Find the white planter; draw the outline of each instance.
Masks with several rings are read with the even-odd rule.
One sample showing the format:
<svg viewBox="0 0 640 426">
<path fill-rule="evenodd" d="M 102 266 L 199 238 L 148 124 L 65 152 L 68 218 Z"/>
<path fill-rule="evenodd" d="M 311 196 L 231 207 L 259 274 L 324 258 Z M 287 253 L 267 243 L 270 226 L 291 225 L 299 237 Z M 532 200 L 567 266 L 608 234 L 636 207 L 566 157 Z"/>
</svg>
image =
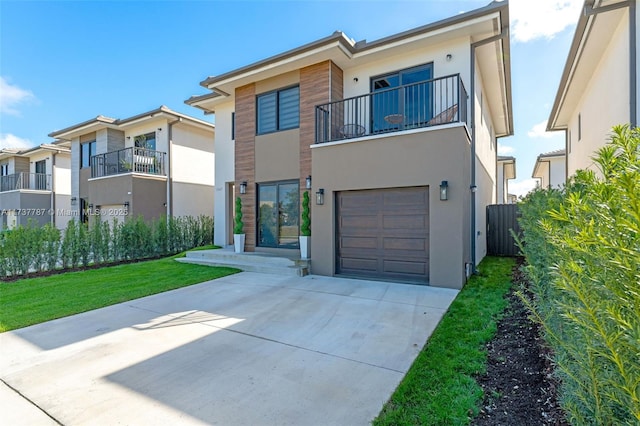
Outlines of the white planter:
<svg viewBox="0 0 640 426">
<path fill-rule="evenodd" d="M 234 249 L 235 253 L 242 253 L 244 252 L 245 242 L 245 234 L 234 234 Z"/>
<path fill-rule="evenodd" d="M 310 257 L 310 241 L 311 237 L 309 236 L 299 236 L 300 249 L 301 255 L 301 259 L 309 259 Z"/>
</svg>

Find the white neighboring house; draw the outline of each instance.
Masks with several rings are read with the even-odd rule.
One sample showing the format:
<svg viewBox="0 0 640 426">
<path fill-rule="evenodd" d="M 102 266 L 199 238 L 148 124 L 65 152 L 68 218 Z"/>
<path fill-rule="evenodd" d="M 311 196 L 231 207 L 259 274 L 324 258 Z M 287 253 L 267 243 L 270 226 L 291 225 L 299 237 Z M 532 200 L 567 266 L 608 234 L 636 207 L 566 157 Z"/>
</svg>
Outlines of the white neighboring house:
<svg viewBox="0 0 640 426">
<path fill-rule="evenodd" d="M 163 105 L 156 109 L 124 119 L 116 119 L 102 116 L 53 132 L 49 136 L 66 140 L 71 147 L 71 202 L 73 211 L 84 223 L 93 217 L 111 221 L 141 216 L 146 220 L 156 219 L 163 215 L 176 217 L 205 215 L 213 218 L 214 208 L 215 153 L 214 148 L 215 126 L 211 123 L 176 112 Z"/>
<path fill-rule="evenodd" d="M 40 225 L 50 223 L 61 229 L 65 229 L 69 220 L 71 185 L 70 161 L 71 155 L 69 144 L 63 141 L 57 141 L 53 143 L 46 143 L 27 150 L 4 149 L 0 151 L 0 230 L 9 229 L 22 225 L 26 226 L 30 219 Z"/>
<path fill-rule="evenodd" d="M 497 156 L 497 182 L 496 189 L 497 191 L 496 204 L 511 204 L 516 202 L 517 197 L 513 194 L 509 194 L 508 188 L 509 180 L 516 178 L 516 159 L 512 156 Z"/>
<path fill-rule="evenodd" d="M 566 160 L 565 149 L 558 150 L 538 155 L 533 171 L 532 178 L 539 180 L 537 186 L 544 189 L 551 188 L 560 188 L 564 186 L 566 181 Z"/>
<path fill-rule="evenodd" d="M 571 176 L 579 169 L 595 169 L 592 158 L 596 150 L 606 144 L 612 127 L 619 124 L 629 124 L 633 127 L 639 126 L 640 114 L 638 103 L 640 92 L 638 30 L 640 19 L 637 1 L 586 0 L 576 28 L 575 34 L 548 123 L 548 131 L 563 130 L 566 134 L 567 176 Z"/>
</svg>

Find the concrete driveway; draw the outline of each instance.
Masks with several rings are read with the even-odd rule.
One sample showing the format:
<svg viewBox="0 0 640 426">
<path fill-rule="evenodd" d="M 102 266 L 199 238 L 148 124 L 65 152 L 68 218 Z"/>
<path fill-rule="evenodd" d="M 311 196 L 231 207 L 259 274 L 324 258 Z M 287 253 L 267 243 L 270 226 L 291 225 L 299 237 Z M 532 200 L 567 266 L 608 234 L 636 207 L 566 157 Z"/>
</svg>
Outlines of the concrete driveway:
<svg viewBox="0 0 640 426">
<path fill-rule="evenodd" d="M 10 332 L 0 334 L 0 424 L 129 425 L 180 425 L 203 424 L 238 425 L 366 425 L 375 418 L 410 366 L 458 291 L 392 283 L 313 276 L 300 278 L 245 272 L 235 275 Z"/>
</svg>

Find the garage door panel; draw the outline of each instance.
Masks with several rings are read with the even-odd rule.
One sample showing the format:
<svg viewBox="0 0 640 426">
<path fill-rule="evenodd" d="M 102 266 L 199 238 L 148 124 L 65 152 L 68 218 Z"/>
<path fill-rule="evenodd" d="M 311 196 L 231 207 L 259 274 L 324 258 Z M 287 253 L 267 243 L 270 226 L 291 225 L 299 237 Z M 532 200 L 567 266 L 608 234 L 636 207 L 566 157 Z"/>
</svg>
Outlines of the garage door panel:
<svg viewBox="0 0 640 426">
<path fill-rule="evenodd" d="M 385 215 L 383 218 L 383 230 L 395 230 L 408 229 L 419 232 L 425 230 L 427 227 L 427 216 L 424 214 L 419 214 L 413 215 L 404 213 L 400 215 Z"/>
<path fill-rule="evenodd" d="M 344 251 L 350 249 L 377 249 L 378 244 L 377 237 L 347 237 L 349 236 L 341 238 L 341 247 Z"/>
<path fill-rule="evenodd" d="M 384 251 L 393 250 L 414 251 L 418 251 L 426 255 L 427 249 L 427 241 L 423 238 L 401 238 L 390 237 L 382 239 L 384 240 L 382 242 Z"/>
<path fill-rule="evenodd" d="M 429 275 L 429 226 L 428 187 L 413 187 L 411 188 L 399 188 L 342 192 L 337 194 L 337 237 L 336 272 L 368 278 L 391 279 L 423 283 L 427 283 Z"/>
<path fill-rule="evenodd" d="M 384 272 L 388 274 L 390 273 L 423 276 L 425 275 L 427 270 L 427 266 L 426 262 L 412 262 L 392 260 L 386 260 L 383 262 Z"/>
</svg>

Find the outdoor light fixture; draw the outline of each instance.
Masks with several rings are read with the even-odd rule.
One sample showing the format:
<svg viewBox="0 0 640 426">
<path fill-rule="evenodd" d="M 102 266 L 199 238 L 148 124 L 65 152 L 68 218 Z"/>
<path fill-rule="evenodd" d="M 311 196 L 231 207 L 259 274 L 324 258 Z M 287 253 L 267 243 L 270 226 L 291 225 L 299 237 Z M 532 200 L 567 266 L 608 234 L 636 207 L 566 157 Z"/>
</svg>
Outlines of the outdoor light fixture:
<svg viewBox="0 0 640 426">
<path fill-rule="evenodd" d="M 448 181 L 444 180 L 445 181 L 442 181 L 439 188 L 440 188 L 440 199 L 441 201 L 445 201 L 448 200 Z"/>
<path fill-rule="evenodd" d="M 323 205 L 324 203 L 324 190 L 325 189 L 321 188 L 316 192 L 316 204 L 319 205 Z"/>
<path fill-rule="evenodd" d="M 312 185 L 312 179 L 310 174 L 306 179 L 306 189 L 311 189 Z"/>
<path fill-rule="evenodd" d="M 93 204 L 89 204 L 88 207 L 90 211 L 93 210 L 94 205 Z"/>
<path fill-rule="evenodd" d="M 477 191 L 477 187 L 476 185 L 472 185 L 471 187 L 470 185 L 470 189 L 472 193 L 475 193 Z"/>
<path fill-rule="evenodd" d="M 71 205 L 77 205 L 77 197 L 71 197 Z"/>
<path fill-rule="evenodd" d="M 130 205 L 131 204 L 127 201 L 125 201 L 123 205 L 125 209 L 128 209 Z"/>
<path fill-rule="evenodd" d="M 246 194 L 247 187 L 247 183 L 248 182 L 244 181 L 240 184 L 240 194 Z"/>
</svg>

